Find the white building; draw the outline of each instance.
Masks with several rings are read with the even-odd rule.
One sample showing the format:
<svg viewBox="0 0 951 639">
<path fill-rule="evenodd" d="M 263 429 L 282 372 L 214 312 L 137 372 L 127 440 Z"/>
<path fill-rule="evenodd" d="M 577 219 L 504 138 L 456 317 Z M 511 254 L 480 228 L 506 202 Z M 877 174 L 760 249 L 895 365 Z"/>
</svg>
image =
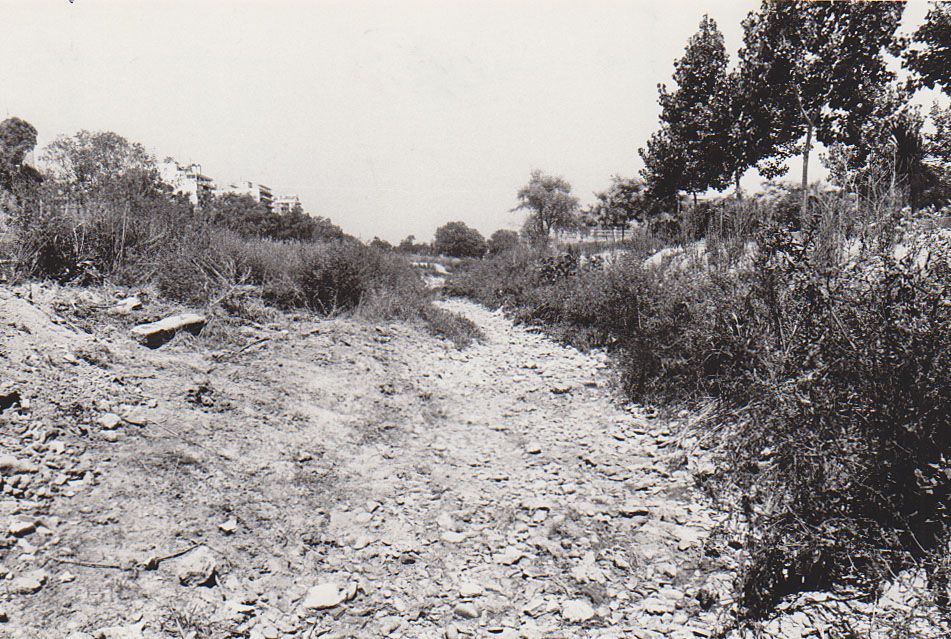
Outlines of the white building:
<svg viewBox="0 0 951 639">
<path fill-rule="evenodd" d="M 170 158 L 158 164 L 159 174 L 162 180 L 173 188 L 174 192 L 185 194 L 195 206 L 207 196 L 211 196 L 214 191 L 214 183 L 212 179 L 202 173 L 200 165 L 195 163 L 185 166 L 180 165 L 174 160 Z"/>
<path fill-rule="evenodd" d="M 273 201 L 272 211 L 281 214 L 285 214 L 289 213 L 297 207 L 302 206 L 299 197 L 295 195 L 276 196 Z"/>
<path fill-rule="evenodd" d="M 227 194 L 246 195 L 258 202 L 265 205 L 269 210 L 272 210 L 274 197 L 270 187 L 263 185 L 247 181 L 232 184 L 217 189 L 217 194 Z"/>
</svg>

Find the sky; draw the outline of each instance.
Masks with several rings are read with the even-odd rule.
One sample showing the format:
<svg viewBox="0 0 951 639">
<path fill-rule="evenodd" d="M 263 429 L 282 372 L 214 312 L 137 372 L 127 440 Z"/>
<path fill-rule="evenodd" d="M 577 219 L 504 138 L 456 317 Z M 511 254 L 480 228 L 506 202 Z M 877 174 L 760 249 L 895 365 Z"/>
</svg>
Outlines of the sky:
<svg viewBox="0 0 951 639">
<path fill-rule="evenodd" d="M 519 228 L 523 217 L 511 211 L 533 168 L 565 177 L 584 204 L 609 184 L 611 174 L 634 176 L 642 165 L 636 151 L 658 126 L 657 83 L 670 82 L 674 62 L 706 12 L 717 21 L 733 57 L 741 44 L 743 17 L 759 4 L 754 0 L 402 0 L 398 2 L 242 0 L 0 0 L 0 117 L 20 116 L 38 128 L 40 145 L 80 130 L 113 131 L 143 145 L 157 157 L 197 163 L 220 184 L 246 179 L 268 185 L 278 194 L 299 194 L 307 212 L 327 217 L 364 240 L 377 236 L 395 242 L 410 234 L 428 241 L 438 225 L 459 219 L 487 234 L 499 228 Z M 924 0 L 912 0 L 906 9 L 905 29 L 920 22 L 928 7 Z M 791 176 L 802 167 L 792 161 Z"/>
</svg>

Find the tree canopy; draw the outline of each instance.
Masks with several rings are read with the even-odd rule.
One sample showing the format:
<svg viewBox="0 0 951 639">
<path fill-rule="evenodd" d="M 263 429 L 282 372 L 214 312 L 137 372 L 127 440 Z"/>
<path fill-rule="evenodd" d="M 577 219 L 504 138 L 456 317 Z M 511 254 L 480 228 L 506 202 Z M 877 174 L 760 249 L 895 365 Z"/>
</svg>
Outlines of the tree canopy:
<svg viewBox="0 0 951 639">
<path fill-rule="evenodd" d="M 482 257 L 485 253 L 487 248 L 485 240 L 479 231 L 468 226 L 464 222 L 456 221 L 445 224 L 435 231 L 434 247 L 435 253 L 455 257 Z"/>
<path fill-rule="evenodd" d="M 572 228 L 577 225 L 578 199 L 571 194 L 572 187 L 564 178 L 545 174 L 538 169 L 531 173 L 530 181 L 517 192 L 519 203 L 512 211 L 525 210 L 530 212 L 525 224 L 525 230 L 530 237 L 537 239 L 547 239 L 553 231 Z"/>
<path fill-rule="evenodd" d="M 905 54 L 905 65 L 915 73 L 920 84 L 932 88 L 939 88 L 951 96 L 951 3 L 940 1 L 932 3 L 923 23 L 915 32 Z"/>
<path fill-rule="evenodd" d="M 13 117 L 0 122 L 0 189 L 13 192 L 18 181 L 23 175 L 23 164 L 27 155 L 34 150 L 37 140 L 37 131 L 31 124 L 17 117 Z"/>
</svg>

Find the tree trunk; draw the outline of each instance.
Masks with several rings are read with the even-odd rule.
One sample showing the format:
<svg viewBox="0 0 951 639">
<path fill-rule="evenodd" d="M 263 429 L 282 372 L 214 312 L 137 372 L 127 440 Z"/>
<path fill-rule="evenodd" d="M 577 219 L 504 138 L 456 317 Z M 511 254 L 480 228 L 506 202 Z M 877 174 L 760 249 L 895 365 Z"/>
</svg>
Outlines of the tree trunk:
<svg viewBox="0 0 951 639">
<path fill-rule="evenodd" d="M 809 158 L 812 145 L 813 129 L 814 127 L 812 121 L 807 121 L 807 131 L 805 144 L 803 150 L 803 156 L 802 179 L 801 186 L 802 190 L 801 211 L 801 217 L 804 218 L 807 212 L 809 191 L 808 172 Z"/>
<path fill-rule="evenodd" d="M 743 196 L 740 184 L 741 175 L 738 173 L 734 176 L 735 186 L 735 196 L 738 201 L 743 199 Z"/>
</svg>

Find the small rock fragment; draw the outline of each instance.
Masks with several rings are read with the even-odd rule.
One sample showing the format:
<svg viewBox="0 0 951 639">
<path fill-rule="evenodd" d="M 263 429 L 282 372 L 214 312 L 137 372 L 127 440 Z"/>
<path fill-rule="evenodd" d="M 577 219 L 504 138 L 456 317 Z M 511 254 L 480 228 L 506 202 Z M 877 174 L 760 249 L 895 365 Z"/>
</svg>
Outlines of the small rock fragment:
<svg viewBox="0 0 951 639">
<path fill-rule="evenodd" d="M 479 617 L 479 612 L 475 605 L 470 603 L 459 603 L 454 607 L 453 611 L 456 616 L 467 619 L 474 619 Z"/>
<path fill-rule="evenodd" d="M 113 430 L 119 427 L 123 420 L 119 415 L 110 412 L 102 415 L 97 419 L 97 422 L 103 430 Z"/>
<path fill-rule="evenodd" d="M 140 623 L 132 625 L 105 627 L 97 630 L 93 633 L 94 639 L 144 639 L 143 631 L 144 623 Z"/>
<path fill-rule="evenodd" d="M 329 582 L 314 586 L 308 590 L 303 602 L 303 606 L 308 609 L 321 610 L 335 607 L 347 600 L 347 593 L 338 587 L 337 583 Z"/>
<path fill-rule="evenodd" d="M 28 535 L 32 533 L 36 530 L 35 522 L 21 519 L 15 519 L 8 525 L 8 532 L 15 537 L 20 537 Z"/>
<path fill-rule="evenodd" d="M 11 455 L 0 455 L 0 474 L 8 475 L 11 474 L 20 474 L 35 473 L 39 470 L 38 466 L 28 461 L 19 459 Z"/>
<path fill-rule="evenodd" d="M 562 614 L 565 619 L 572 622 L 583 622 L 589 620 L 595 616 L 595 611 L 587 601 L 579 599 L 565 601 L 562 607 Z"/>
<path fill-rule="evenodd" d="M 152 348 L 156 348 L 167 342 L 179 332 L 184 331 L 197 335 L 201 332 L 207 322 L 206 317 L 196 314 L 186 313 L 167 317 L 157 322 L 139 325 L 131 329 L 131 333 L 146 345 Z"/>
<path fill-rule="evenodd" d="M 136 296 L 130 296 L 122 300 L 110 309 L 110 312 L 115 314 L 124 315 L 128 314 L 142 306 L 142 302 L 140 298 Z"/>
<path fill-rule="evenodd" d="M 484 593 L 484 588 L 479 584 L 471 582 L 463 582 L 459 588 L 459 593 L 461 597 L 468 598 L 479 596 Z"/>
<path fill-rule="evenodd" d="M 227 535 L 233 534 L 237 530 L 238 524 L 237 520 L 233 517 L 218 525 L 220 531 Z"/>
<path fill-rule="evenodd" d="M 14 594 L 32 594 L 37 592 L 42 589 L 46 582 L 48 577 L 47 572 L 41 569 L 29 572 L 15 578 L 9 582 L 9 591 Z"/>
<path fill-rule="evenodd" d="M 200 546 L 178 558 L 178 565 L 176 573 L 180 583 L 185 586 L 214 586 L 216 581 L 217 561 L 211 550 L 204 546 Z"/>
</svg>

